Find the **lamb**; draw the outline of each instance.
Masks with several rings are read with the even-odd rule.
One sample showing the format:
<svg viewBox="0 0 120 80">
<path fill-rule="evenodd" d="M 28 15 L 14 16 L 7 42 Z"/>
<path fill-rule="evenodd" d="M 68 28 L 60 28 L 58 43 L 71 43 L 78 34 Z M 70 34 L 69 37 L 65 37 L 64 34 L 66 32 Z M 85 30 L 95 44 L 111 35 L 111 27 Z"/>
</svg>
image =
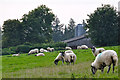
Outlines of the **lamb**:
<svg viewBox="0 0 120 80">
<path fill-rule="evenodd" d="M 82 46 L 77 46 L 77 49 L 88 49 L 88 46 L 84 45 L 80 45 Z"/>
<path fill-rule="evenodd" d="M 71 50 L 73 48 L 69 47 L 65 47 L 66 50 Z"/>
<path fill-rule="evenodd" d="M 95 57 L 100 53 L 106 50 L 103 48 L 95 48 L 94 46 L 90 49 L 92 49 L 92 52 Z"/>
<path fill-rule="evenodd" d="M 34 56 L 45 56 L 45 54 L 43 53 L 39 53 Z"/>
<path fill-rule="evenodd" d="M 11 55 L 13 56 L 20 56 L 20 53 L 16 54 Z"/>
<path fill-rule="evenodd" d="M 54 50 L 54 48 L 52 48 L 48 47 L 47 49 L 48 51 L 53 52 Z"/>
<path fill-rule="evenodd" d="M 92 64 L 91 65 L 91 70 L 93 74 L 95 74 L 97 70 L 97 69 L 101 70 L 102 73 L 104 71 L 104 67 L 108 66 L 109 67 L 107 73 L 109 73 L 111 66 L 112 63 L 113 65 L 113 74 L 114 72 L 114 66 L 116 66 L 118 62 L 118 58 L 117 53 L 113 50 L 106 50 L 102 52 L 103 53 L 98 54 L 96 58 Z"/>
<path fill-rule="evenodd" d="M 39 51 L 38 49 L 33 49 L 29 51 L 28 55 L 36 53 L 40 52 Z"/>
</svg>

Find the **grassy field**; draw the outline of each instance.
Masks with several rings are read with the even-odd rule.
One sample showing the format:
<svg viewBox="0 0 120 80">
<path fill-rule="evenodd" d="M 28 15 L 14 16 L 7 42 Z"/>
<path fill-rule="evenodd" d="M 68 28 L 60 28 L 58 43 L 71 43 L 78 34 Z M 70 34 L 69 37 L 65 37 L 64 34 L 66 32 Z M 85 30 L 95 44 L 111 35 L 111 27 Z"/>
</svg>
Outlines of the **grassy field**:
<svg viewBox="0 0 120 80">
<path fill-rule="evenodd" d="M 107 68 L 109 67 L 106 67 L 104 73 L 100 73 L 102 72 L 98 70 L 96 74 L 94 76 L 92 73 L 90 69 L 91 69 L 91 64 L 94 60 L 95 58 L 92 53 L 90 48 L 87 50 L 73 50 L 73 52 L 77 55 L 77 59 L 75 63 L 75 65 L 62 65 L 62 62 L 59 62 L 57 66 L 53 63 L 55 59 L 59 52 L 60 51 L 57 51 L 45 53 L 45 56 L 33 56 L 36 54 L 29 55 L 25 54 L 21 54 L 21 55 L 17 57 L 13 57 L 10 55 L 8 55 L 2 56 L 2 78 L 74 78 L 72 77 L 77 78 L 118 78 L 118 66 L 115 67 L 115 73 L 112 73 L 112 67 L 109 74 L 107 74 Z M 119 57 L 120 55 L 120 53 L 118 53 L 118 46 L 113 46 L 109 47 L 103 47 L 108 50 L 109 49 L 115 50 L 118 54 Z"/>
</svg>

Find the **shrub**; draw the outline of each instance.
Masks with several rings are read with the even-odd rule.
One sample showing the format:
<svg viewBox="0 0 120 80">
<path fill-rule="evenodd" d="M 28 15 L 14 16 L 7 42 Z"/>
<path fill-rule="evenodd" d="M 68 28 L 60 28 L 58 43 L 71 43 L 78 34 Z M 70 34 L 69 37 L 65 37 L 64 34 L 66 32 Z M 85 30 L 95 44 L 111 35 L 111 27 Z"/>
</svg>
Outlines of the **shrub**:
<svg viewBox="0 0 120 80">
<path fill-rule="evenodd" d="M 63 42 L 57 42 L 56 44 L 55 42 L 55 47 L 60 47 L 65 48 L 67 44 Z"/>
<path fill-rule="evenodd" d="M 27 45 L 18 45 L 16 48 L 16 52 L 19 53 L 17 52 L 24 53 L 28 53 L 31 48 L 31 46 Z"/>
<path fill-rule="evenodd" d="M 2 55 L 8 55 L 16 53 L 15 52 L 10 50 L 9 48 L 6 48 L 2 49 Z"/>
</svg>

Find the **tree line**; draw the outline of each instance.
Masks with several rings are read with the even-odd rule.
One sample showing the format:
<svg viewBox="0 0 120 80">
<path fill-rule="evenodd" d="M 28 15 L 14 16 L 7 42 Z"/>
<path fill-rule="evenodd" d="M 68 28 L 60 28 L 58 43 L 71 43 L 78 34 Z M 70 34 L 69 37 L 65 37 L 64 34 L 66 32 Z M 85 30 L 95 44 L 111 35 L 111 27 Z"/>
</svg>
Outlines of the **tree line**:
<svg viewBox="0 0 120 80">
<path fill-rule="evenodd" d="M 2 36 L 2 47 L 9 47 L 18 45 L 23 44 L 27 42 L 36 44 L 39 43 L 46 43 L 57 42 L 72 38 L 74 37 L 75 29 L 74 31 L 76 24 L 75 26 L 75 21 L 71 18 L 68 25 L 61 24 L 59 18 L 56 16 L 55 15 L 50 8 L 46 7 L 46 5 L 42 5 L 27 13 L 29 14 L 24 14 L 20 20 L 16 19 L 11 20 L 11 19 L 5 21 L 2 27 L 3 27 Z M 118 45 L 120 44 L 118 41 L 119 31 L 120 25 L 120 18 L 115 8 L 110 6 L 111 5 L 102 5 L 101 7 L 97 8 L 97 10 L 93 11 L 95 12 L 88 15 L 89 19 L 86 19 L 86 24 L 83 20 L 83 22 L 86 26 L 85 25 L 85 29 L 88 29 L 88 37 L 92 38 L 91 39 L 91 42 L 95 45 L 101 46 Z"/>
<path fill-rule="evenodd" d="M 2 30 L 3 36 L 2 42 L 3 44 L 3 48 L 6 47 L 14 46 L 26 43 L 27 42 L 37 44 L 37 43 L 41 44 L 39 43 L 44 43 L 57 42 L 74 37 L 74 30 L 73 30 L 75 26 L 75 23 L 73 19 L 71 17 L 70 22 L 67 28 L 66 27 L 64 32 L 64 25 L 62 24 L 60 24 L 59 18 L 56 16 L 55 15 L 50 8 L 46 7 L 46 5 L 42 5 L 40 6 L 39 7 L 34 9 L 35 10 L 29 11 L 29 13 L 28 14 L 24 14 L 20 20 L 16 19 L 11 20 L 11 19 L 5 21 L 2 27 L 3 27 L 3 32 Z M 67 38 L 66 37 L 67 35 Z"/>
</svg>

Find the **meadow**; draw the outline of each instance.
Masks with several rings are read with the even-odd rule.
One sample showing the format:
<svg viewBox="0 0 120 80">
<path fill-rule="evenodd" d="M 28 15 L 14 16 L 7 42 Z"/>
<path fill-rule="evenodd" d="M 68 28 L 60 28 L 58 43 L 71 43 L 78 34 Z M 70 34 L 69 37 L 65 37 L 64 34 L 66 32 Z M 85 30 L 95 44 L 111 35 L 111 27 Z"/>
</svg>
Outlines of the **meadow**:
<svg viewBox="0 0 120 80">
<path fill-rule="evenodd" d="M 27 53 L 19 55 L 21 56 L 12 57 L 12 55 L 5 55 L 0 57 L 1 59 L 2 57 L 2 78 L 119 78 L 118 76 L 118 72 L 119 72 L 118 68 L 120 65 L 115 67 L 115 73 L 112 73 L 112 67 L 109 73 L 108 75 L 107 72 L 108 67 L 107 66 L 104 70 L 104 73 L 101 73 L 101 72 L 99 69 L 95 75 L 92 74 L 91 69 L 91 64 L 94 60 L 95 58 L 92 53 L 91 49 L 86 50 L 82 50 L 78 49 L 80 50 L 73 50 L 77 57 L 77 59 L 74 65 L 67 65 L 66 62 L 63 66 L 61 60 L 56 67 L 55 63 L 54 65 L 54 60 L 60 51 L 49 52 L 45 53 L 45 56 L 33 56 L 36 54 L 28 55 L 27 54 Z M 117 53 L 119 57 L 120 55 L 120 53 L 118 53 L 118 50 L 120 46 L 109 46 L 107 47 L 103 47 L 107 50 L 115 50 Z"/>
</svg>

